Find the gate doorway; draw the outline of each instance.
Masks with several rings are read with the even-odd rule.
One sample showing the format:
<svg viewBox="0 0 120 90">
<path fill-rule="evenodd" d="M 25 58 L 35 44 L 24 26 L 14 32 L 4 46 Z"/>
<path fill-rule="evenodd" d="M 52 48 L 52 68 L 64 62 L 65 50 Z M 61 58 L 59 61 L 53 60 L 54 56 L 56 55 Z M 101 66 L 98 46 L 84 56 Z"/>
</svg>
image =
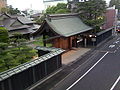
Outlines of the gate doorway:
<svg viewBox="0 0 120 90">
<path fill-rule="evenodd" d="M 77 47 L 83 47 L 84 45 L 84 39 L 82 37 L 78 36 L 77 39 Z"/>
</svg>

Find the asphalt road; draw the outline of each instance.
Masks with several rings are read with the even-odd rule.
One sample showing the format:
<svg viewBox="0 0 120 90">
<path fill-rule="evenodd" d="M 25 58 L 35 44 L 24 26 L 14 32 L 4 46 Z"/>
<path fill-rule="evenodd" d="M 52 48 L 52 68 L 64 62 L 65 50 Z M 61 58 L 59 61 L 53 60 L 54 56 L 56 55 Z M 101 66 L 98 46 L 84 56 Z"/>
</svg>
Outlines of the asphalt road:
<svg viewBox="0 0 120 90">
<path fill-rule="evenodd" d="M 83 66 L 81 65 L 72 72 L 67 76 L 66 77 L 66 78 L 61 81 L 55 86 L 50 90 L 120 90 L 120 37 L 116 37 L 116 38 L 112 40 L 108 43 L 103 46 L 103 48 L 99 50 L 98 48 L 97 52 L 98 51 L 95 55 L 88 59 Z M 93 62 L 88 62 L 91 61 Z"/>
</svg>

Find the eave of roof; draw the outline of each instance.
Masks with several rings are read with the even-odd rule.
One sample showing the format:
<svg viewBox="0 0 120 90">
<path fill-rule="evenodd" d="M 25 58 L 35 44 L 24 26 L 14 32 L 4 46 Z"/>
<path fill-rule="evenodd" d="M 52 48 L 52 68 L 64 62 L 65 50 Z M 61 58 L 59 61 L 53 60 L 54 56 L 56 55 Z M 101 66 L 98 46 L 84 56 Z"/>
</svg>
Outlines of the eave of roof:
<svg viewBox="0 0 120 90">
<path fill-rule="evenodd" d="M 10 37 L 15 35 L 12 34 L 16 33 L 19 33 L 23 35 L 26 34 L 28 34 L 33 33 L 28 29 L 21 29 L 23 30 L 18 30 L 10 31 L 9 34 Z"/>
<path fill-rule="evenodd" d="M 26 29 L 31 27 L 27 25 L 22 25 L 20 26 L 9 27 L 5 27 L 10 31 L 15 30 L 23 29 L 27 28 Z"/>
</svg>

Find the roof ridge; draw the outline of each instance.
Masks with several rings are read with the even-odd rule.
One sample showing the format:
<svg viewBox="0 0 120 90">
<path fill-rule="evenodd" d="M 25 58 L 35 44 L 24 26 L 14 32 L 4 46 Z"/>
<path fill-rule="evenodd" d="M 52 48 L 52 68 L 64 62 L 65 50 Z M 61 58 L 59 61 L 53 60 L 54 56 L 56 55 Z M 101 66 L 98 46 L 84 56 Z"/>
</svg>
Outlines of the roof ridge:
<svg viewBox="0 0 120 90">
<path fill-rule="evenodd" d="M 80 14 L 78 13 L 69 13 L 65 14 L 48 14 L 47 17 L 61 17 L 74 16 L 78 16 Z"/>
<path fill-rule="evenodd" d="M 66 17 L 57 17 L 51 18 L 47 18 L 49 21 L 49 19 L 54 20 L 64 19 L 76 17 L 78 16 L 68 16 Z"/>
</svg>

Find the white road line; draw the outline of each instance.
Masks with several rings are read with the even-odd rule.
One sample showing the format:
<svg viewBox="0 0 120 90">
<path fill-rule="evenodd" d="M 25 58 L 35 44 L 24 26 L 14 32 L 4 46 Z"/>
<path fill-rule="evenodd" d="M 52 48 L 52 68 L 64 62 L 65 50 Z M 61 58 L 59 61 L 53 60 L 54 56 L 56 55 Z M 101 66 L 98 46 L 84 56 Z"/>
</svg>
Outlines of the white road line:
<svg viewBox="0 0 120 90">
<path fill-rule="evenodd" d="M 118 51 L 116 50 L 113 52 L 116 53 Z"/>
<path fill-rule="evenodd" d="M 120 80 L 120 76 L 119 76 L 113 85 L 110 90 L 113 90 L 119 81 Z"/>
<path fill-rule="evenodd" d="M 110 45 L 109 48 L 111 48 L 115 47 L 115 45 Z"/>
<path fill-rule="evenodd" d="M 69 90 L 75 85 L 83 78 L 96 66 L 98 63 L 110 52 L 106 52 L 94 65 L 84 74 L 76 81 L 69 87 L 65 90 Z"/>
<path fill-rule="evenodd" d="M 119 40 L 120 38 L 116 39 Z"/>
<path fill-rule="evenodd" d="M 119 42 L 120 41 L 116 41 L 112 43 L 116 44 L 114 43 L 118 44 Z"/>
</svg>

